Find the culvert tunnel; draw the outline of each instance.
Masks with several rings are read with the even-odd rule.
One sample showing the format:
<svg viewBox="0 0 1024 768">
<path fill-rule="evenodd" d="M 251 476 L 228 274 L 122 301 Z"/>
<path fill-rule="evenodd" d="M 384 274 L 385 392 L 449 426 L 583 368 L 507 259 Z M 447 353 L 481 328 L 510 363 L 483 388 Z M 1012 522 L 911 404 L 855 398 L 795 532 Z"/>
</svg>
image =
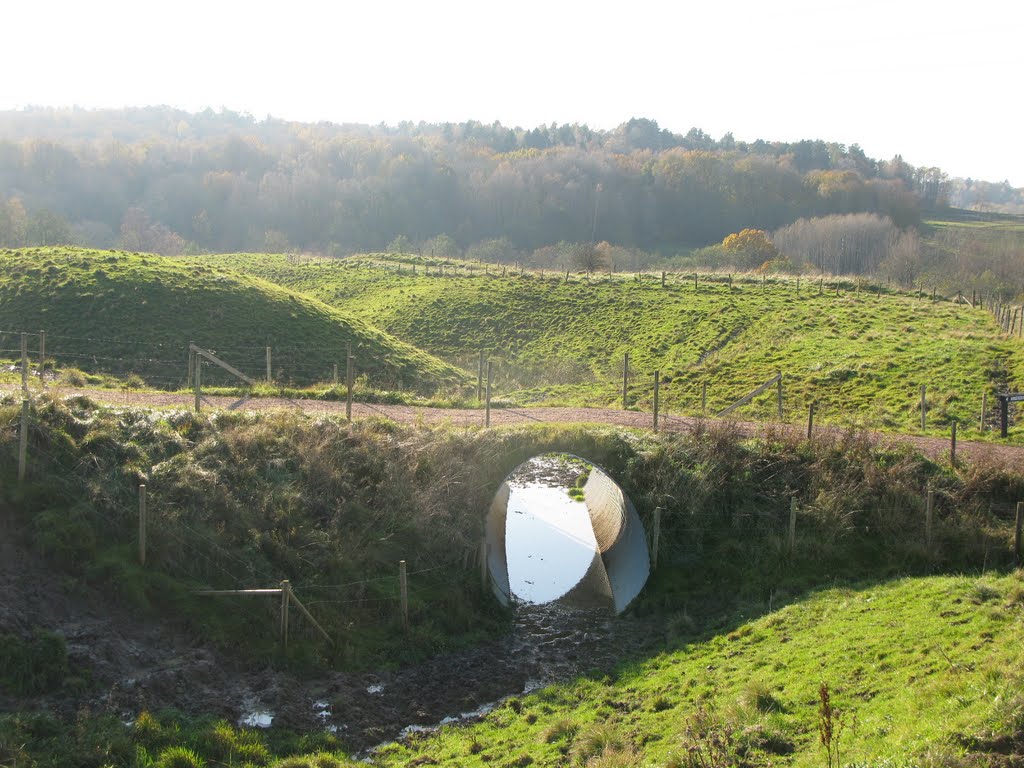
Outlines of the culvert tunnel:
<svg viewBox="0 0 1024 768">
<path fill-rule="evenodd" d="M 554 602 L 580 608 L 605 607 L 620 614 L 639 593 L 649 577 L 650 563 L 645 529 L 632 503 L 615 481 L 603 469 L 584 459 L 568 454 L 544 454 L 522 463 L 505 478 L 491 503 L 486 520 L 487 564 L 494 594 L 503 605 L 519 602 L 539 604 Z"/>
</svg>

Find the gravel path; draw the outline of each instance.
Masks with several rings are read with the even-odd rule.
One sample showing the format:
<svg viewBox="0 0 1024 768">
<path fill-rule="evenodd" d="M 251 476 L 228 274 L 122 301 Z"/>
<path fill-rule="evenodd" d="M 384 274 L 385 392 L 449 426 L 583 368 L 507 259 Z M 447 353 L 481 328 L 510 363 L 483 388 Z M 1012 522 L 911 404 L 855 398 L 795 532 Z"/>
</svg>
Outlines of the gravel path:
<svg viewBox="0 0 1024 768">
<path fill-rule="evenodd" d="M 653 427 L 651 413 L 597 408 L 531 407 L 491 409 L 491 426 L 499 426 L 532 423 L 598 424 L 645 429 Z M 483 426 L 484 409 L 452 409 L 397 405 L 353 403 L 353 419 L 380 417 L 403 423 L 451 424 L 458 426 Z M 193 395 L 157 393 L 129 393 L 98 389 L 59 389 L 61 395 L 84 395 L 96 401 L 109 404 L 157 407 L 191 408 L 194 403 Z M 1024 472 L 1024 447 L 990 442 L 957 441 L 957 459 L 995 463 Z M 300 410 L 306 413 L 344 415 L 346 403 L 337 401 L 297 400 L 270 397 L 246 399 L 236 408 L 251 411 L 283 410 Z M 949 439 L 870 431 L 871 439 L 880 444 L 910 443 L 933 459 L 948 459 L 950 448 Z M 678 432 L 692 430 L 701 419 L 693 417 L 662 416 L 662 430 Z M 232 397 L 212 396 L 203 398 L 205 406 L 217 409 L 231 408 L 238 400 Z M 752 435 L 768 426 L 764 423 L 735 421 L 730 423 L 743 434 Z M 840 428 L 816 426 L 816 434 L 841 433 Z M 787 425 L 789 430 L 802 435 L 806 427 L 802 425 Z M 710 422 L 721 423 L 718 419 L 705 419 Z"/>
</svg>

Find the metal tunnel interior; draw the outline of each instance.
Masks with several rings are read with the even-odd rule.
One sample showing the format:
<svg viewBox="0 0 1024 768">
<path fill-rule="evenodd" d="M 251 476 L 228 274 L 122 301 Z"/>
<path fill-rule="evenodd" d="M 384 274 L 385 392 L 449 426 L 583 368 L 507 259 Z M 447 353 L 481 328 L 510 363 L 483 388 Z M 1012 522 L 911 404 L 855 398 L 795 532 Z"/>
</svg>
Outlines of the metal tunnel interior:
<svg viewBox="0 0 1024 768">
<path fill-rule="evenodd" d="M 583 489 L 583 497 L 596 543 L 592 562 L 580 582 L 556 601 L 572 607 L 593 607 L 606 606 L 618 613 L 622 612 L 642 590 L 650 573 L 650 561 L 646 533 L 634 506 L 615 481 L 604 471 L 592 463 L 574 456 L 589 465 L 590 471 Z M 493 593 L 502 604 L 509 605 L 515 601 L 510 586 L 506 536 L 509 502 L 512 491 L 510 480 L 520 468 L 541 457 L 534 457 L 509 474 L 498 489 L 488 511 L 485 529 L 487 548 L 487 562 Z"/>
</svg>

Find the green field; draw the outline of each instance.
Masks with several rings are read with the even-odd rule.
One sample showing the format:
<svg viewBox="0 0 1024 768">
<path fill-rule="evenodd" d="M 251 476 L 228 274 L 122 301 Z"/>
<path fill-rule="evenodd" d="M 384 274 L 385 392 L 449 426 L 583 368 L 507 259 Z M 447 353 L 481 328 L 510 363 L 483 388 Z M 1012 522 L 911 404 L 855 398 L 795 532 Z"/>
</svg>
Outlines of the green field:
<svg viewBox="0 0 1024 768">
<path fill-rule="evenodd" d="M 390 336 L 349 313 L 243 273 L 156 256 L 64 248 L 0 251 L 0 331 L 5 356 L 16 357 L 21 343 L 15 332 L 31 331 L 30 353 L 37 354 L 37 329 L 46 330 L 48 359 L 60 366 L 135 375 L 150 386 L 172 389 L 186 385 L 188 341 L 212 350 L 253 378 L 265 378 L 266 346 L 279 350 L 272 362 L 275 377 L 287 381 L 330 380 L 334 364 L 343 363 L 349 343 L 360 362 L 360 370 L 380 386 L 433 390 L 460 381 L 462 372 Z M 210 383 L 233 380 L 210 368 Z"/>
<path fill-rule="evenodd" d="M 708 411 L 715 413 L 782 370 L 784 375 L 786 418 L 802 420 L 811 401 L 816 401 L 818 420 L 908 432 L 920 431 L 919 386 L 928 387 L 929 432 L 946 434 L 952 421 L 978 438 L 982 394 L 1024 385 L 1024 342 L 1001 333 L 990 313 L 942 298 L 936 300 L 850 280 L 833 281 L 770 279 L 737 275 L 730 289 L 727 275 L 702 275 L 695 289 L 691 276 L 670 273 L 663 289 L 658 275 L 594 277 L 529 273 L 501 276 L 499 268 L 452 261 L 442 277 L 435 262 L 428 277 L 422 260 L 414 275 L 408 258 L 398 261 L 379 256 L 336 261 L 311 261 L 264 255 L 204 256 L 206 263 L 247 272 L 313 296 L 376 324 L 406 342 L 473 370 L 481 348 L 497 362 L 496 396 L 510 403 L 612 406 L 620 405 L 623 354 L 631 357 L 630 404 L 646 408 L 652 399 L 654 370 L 661 373 L 661 405 L 671 413 L 699 414 L 703 387 L 707 383 Z M 735 413 L 739 418 L 770 419 L 777 410 L 772 391 Z"/>
</svg>

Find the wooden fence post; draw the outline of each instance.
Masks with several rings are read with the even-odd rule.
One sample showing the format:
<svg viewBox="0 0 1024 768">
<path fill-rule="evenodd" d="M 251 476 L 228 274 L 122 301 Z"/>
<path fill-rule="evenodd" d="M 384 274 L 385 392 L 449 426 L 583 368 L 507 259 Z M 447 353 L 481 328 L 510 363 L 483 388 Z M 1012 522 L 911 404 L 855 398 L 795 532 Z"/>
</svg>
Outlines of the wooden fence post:
<svg viewBox="0 0 1024 768">
<path fill-rule="evenodd" d="M 490 423 L 491 397 L 492 381 L 492 362 L 488 359 L 487 364 L 486 391 L 485 394 L 485 427 L 489 429 Z"/>
<path fill-rule="evenodd" d="M 659 400 L 660 378 L 660 371 L 655 370 L 654 375 L 653 413 L 653 427 L 654 431 L 658 431 L 659 425 Z"/>
<path fill-rule="evenodd" d="M 986 430 L 987 402 L 987 390 L 983 394 L 983 399 L 981 412 L 980 425 L 980 431 L 983 432 Z"/>
<path fill-rule="evenodd" d="M 628 389 L 629 367 L 629 352 L 625 352 L 624 355 L 623 371 L 622 390 L 622 409 L 626 410 L 628 406 Z"/>
<path fill-rule="evenodd" d="M 45 369 L 45 358 L 46 336 L 45 330 L 39 330 L 39 375 L 41 384 L 44 389 L 46 388 L 46 381 L 44 373 Z"/>
<path fill-rule="evenodd" d="M 815 404 L 813 400 L 809 405 L 808 414 L 807 437 L 808 442 L 812 440 L 813 433 L 814 419 Z"/>
<path fill-rule="evenodd" d="M 797 502 L 795 497 L 791 497 L 789 526 L 788 541 L 788 551 L 791 556 L 794 553 L 795 549 L 796 515 L 797 517 Z"/>
<path fill-rule="evenodd" d="M 29 366 L 28 360 L 27 333 L 23 332 L 21 334 L 21 368 L 22 390 L 23 392 L 27 393 L 28 389 Z"/>
<path fill-rule="evenodd" d="M 951 426 L 951 445 L 950 458 L 951 464 L 954 468 L 957 463 L 956 455 L 957 445 L 957 421 L 953 419 Z"/>
<path fill-rule="evenodd" d="M 694 285 L 695 291 L 698 287 L 698 275 L 695 271 L 694 276 Z"/>
<path fill-rule="evenodd" d="M 289 618 L 290 586 L 289 580 L 282 580 L 281 585 L 280 629 L 283 647 L 285 652 L 287 652 L 289 639 Z"/>
<path fill-rule="evenodd" d="M 196 414 L 201 412 L 201 394 L 202 366 L 203 360 L 201 356 L 195 353 L 194 366 L 194 405 Z"/>
<path fill-rule="evenodd" d="M 933 522 L 934 514 L 934 490 L 929 488 L 927 492 L 926 501 L 926 544 L 929 549 L 932 545 Z"/>
<path fill-rule="evenodd" d="M 778 418 L 780 422 L 783 421 L 784 416 L 783 405 L 783 375 L 780 370 L 777 374 L 777 406 Z"/>
<path fill-rule="evenodd" d="M 266 346 L 266 380 L 269 385 L 273 381 L 272 374 L 272 351 L 270 346 Z"/>
<path fill-rule="evenodd" d="M 662 288 L 666 287 L 666 271 L 663 270 L 661 276 L 661 286 Z"/>
<path fill-rule="evenodd" d="M 29 422 L 29 399 L 23 399 L 22 404 L 19 439 L 18 479 L 19 483 L 23 482 L 25 478 L 27 469 L 27 445 Z"/>
<path fill-rule="evenodd" d="M 1018 502 L 1016 506 L 1014 545 L 1014 553 L 1015 561 L 1018 566 L 1024 565 L 1024 561 L 1022 561 L 1022 533 L 1024 533 L 1024 502 Z"/>
<path fill-rule="evenodd" d="M 146 556 L 147 521 L 146 494 L 146 485 L 139 485 L 138 490 L 139 512 L 138 547 L 138 556 L 140 566 L 145 566 Z"/>
<path fill-rule="evenodd" d="M 405 560 L 400 560 L 399 565 L 400 605 L 403 630 L 409 631 L 408 600 L 407 569 Z"/>
<path fill-rule="evenodd" d="M 347 388 L 346 405 L 346 418 L 348 422 L 352 422 L 352 409 L 354 381 L 354 359 L 351 353 L 351 344 L 349 344 L 347 353 L 346 368 L 346 384 Z"/>
<path fill-rule="evenodd" d="M 656 507 L 654 511 L 654 517 L 652 526 L 651 545 L 651 570 L 656 570 L 659 556 L 661 519 L 662 507 Z"/>
<path fill-rule="evenodd" d="M 926 416 L 927 412 L 926 395 L 926 385 L 922 384 L 920 386 L 920 407 L 921 429 L 926 430 Z"/>
</svg>

